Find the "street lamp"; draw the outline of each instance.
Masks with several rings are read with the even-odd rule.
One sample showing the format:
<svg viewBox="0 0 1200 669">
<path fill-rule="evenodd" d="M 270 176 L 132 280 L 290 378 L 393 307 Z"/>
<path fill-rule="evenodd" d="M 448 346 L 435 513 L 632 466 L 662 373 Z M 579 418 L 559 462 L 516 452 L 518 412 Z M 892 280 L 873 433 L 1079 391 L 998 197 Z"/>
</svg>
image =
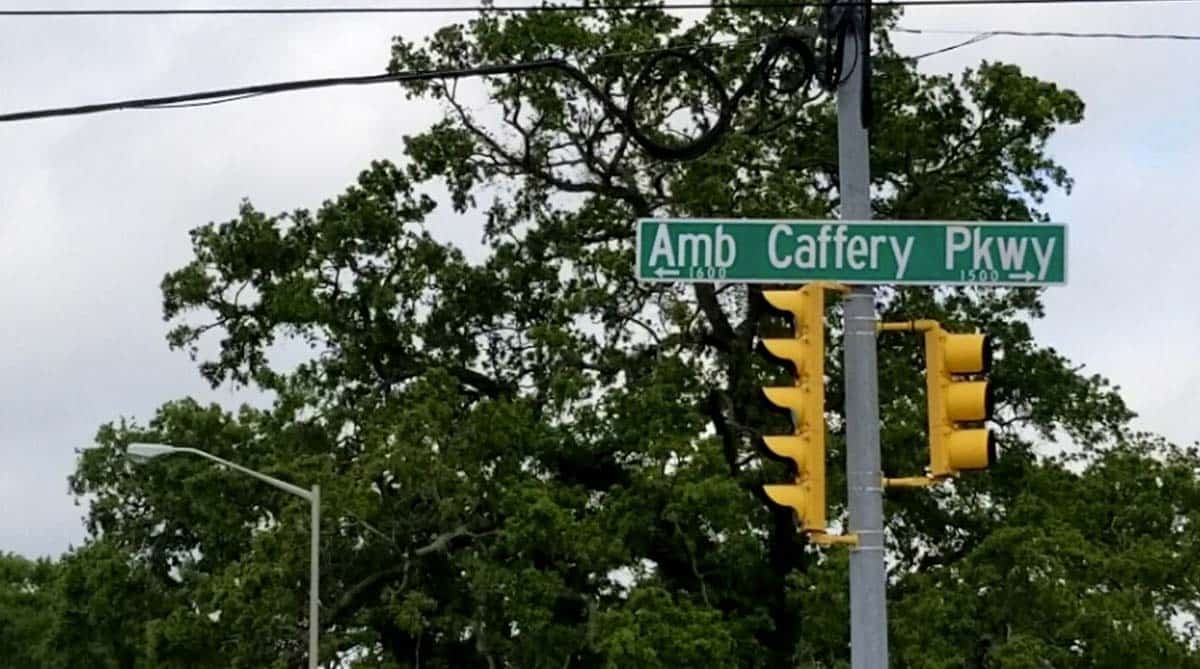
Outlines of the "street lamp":
<svg viewBox="0 0 1200 669">
<path fill-rule="evenodd" d="M 155 457 L 177 453 L 187 453 L 199 456 L 229 467 L 279 489 L 309 501 L 311 508 L 311 547 L 308 669 L 317 669 L 319 657 L 319 623 L 318 600 L 319 578 L 319 538 L 320 502 L 319 485 L 313 485 L 310 491 L 226 460 L 201 450 L 187 447 L 178 447 L 164 444 L 134 443 L 127 446 L 126 455 L 132 461 L 139 464 L 145 463 Z"/>
</svg>

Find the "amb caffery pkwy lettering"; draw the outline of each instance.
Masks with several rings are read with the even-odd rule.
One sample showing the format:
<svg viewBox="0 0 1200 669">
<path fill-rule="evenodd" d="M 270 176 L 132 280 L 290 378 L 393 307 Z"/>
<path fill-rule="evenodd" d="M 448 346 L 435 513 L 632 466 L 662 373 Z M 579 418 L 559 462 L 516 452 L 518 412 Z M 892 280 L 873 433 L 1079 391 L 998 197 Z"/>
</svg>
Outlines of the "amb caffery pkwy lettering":
<svg viewBox="0 0 1200 669">
<path fill-rule="evenodd" d="M 1065 282 L 1065 226 L 1059 224 L 968 222 L 923 222 L 731 221 L 642 219 L 638 224 L 638 277 L 647 281 L 805 282 L 818 279 L 865 283 L 886 283 L 1010 285 L 1043 285 Z"/>
</svg>

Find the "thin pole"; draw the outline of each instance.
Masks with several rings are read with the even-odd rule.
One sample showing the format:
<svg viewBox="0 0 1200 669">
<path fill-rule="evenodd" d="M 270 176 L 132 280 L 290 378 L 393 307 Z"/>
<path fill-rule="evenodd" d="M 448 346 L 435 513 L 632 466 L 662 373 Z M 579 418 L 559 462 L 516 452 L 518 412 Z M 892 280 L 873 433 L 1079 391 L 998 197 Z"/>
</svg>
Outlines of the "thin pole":
<svg viewBox="0 0 1200 669">
<path fill-rule="evenodd" d="M 319 549 L 320 523 L 320 493 L 318 484 L 311 487 L 311 544 L 309 624 L 308 654 L 309 658 L 308 665 L 309 669 L 318 669 L 319 659 Z"/>
<path fill-rule="evenodd" d="M 888 661 L 885 566 L 884 562 L 881 459 L 880 450 L 874 291 L 870 286 L 857 286 L 844 302 L 845 332 L 845 377 L 849 532 L 858 535 L 858 544 L 850 550 L 851 669 L 887 669 Z M 843 54 L 842 73 L 850 73 L 838 90 L 838 137 L 841 216 L 843 220 L 869 220 L 871 216 L 869 181 L 868 134 L 862 123 L 863 66 L 862 37 L 859 32 L 866 21 L 854 21 L 855 31 L 847 35 Z M 848 8 L 844 10 L 863 16 L 861 8 Z"/>
</svg>

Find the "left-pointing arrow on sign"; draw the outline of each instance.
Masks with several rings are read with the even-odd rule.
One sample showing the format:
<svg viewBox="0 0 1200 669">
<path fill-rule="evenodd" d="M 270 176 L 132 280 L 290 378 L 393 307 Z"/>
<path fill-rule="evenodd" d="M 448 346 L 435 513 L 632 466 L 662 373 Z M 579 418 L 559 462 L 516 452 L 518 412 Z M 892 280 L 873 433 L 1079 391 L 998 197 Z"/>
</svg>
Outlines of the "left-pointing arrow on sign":
<svg viewBox="0 0 1200 669">
<path fill-rule="evenodd" d="M 654 272 L 657 277 L 662 278 L 668 276 L 680 276 L 680 270 L 676 269 L 667 269 L 662 267 L 658 267 Z"/>
</svg>

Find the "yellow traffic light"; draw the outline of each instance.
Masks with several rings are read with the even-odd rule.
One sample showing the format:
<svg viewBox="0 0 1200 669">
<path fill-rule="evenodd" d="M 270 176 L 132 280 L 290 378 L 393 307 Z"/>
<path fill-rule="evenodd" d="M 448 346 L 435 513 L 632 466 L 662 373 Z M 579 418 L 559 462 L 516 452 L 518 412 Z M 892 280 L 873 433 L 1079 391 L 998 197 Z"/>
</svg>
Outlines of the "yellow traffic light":
<svg viewBox="0 0 1200 669">
<path fill-rule="evenodd" d="M 990 371 L 991 349 L 988 337 L 984 335 L 948 333 L 934 322 L 925 332 L 927 401 L 930 448 L 930 474 L 936 478 L 950 476 L 962 470 L 985 469 L 995 461 L 995 438 L 989 429 L 972 425 L 989 420 L 992 412 L 992 397 L 987 381 L 977 378 Z"/>
<path fill-rule="evenodd" d="M 782 361 L 791 363 L 795 371 L 795 385 L 782 387 L 764 387 L 764 395 L 771 404 L 790 411 L 794 429 L 791 435 L 769 436 L 762 438 L 766 448 L 777 455 L 795 462 L 796 478 L 793 484 L 764 485 L 764 492 L 774 503 L 794 509 L 803 531 L 824 535 L 826 527 L 825 453 L 824 386 L 824 288 L 818 284 L 809 284 L 798 290 L 763 291 L 764 297 L 774 308 L 792 313 L 794 324 L 794 338 L 764 339 L 763 346 L 770 355 Z"/>
<path fill-rule="evenodd" d="M 907 322 L 879 324 L 880 331 L 910 331 L 923 332 L 925 337 L 927 399 L 930 449 L 930 465 L 927 477 L 884 478 L 885 486 L 914 487 L 934 484 L 964 470 L 986 469 L 996 458 L 995 438 L 991 431 L 980 424 L 991 418 L 993 403 L 988 382 L 982 378 L 991 368 L 991 342 L 987 335 L 948 333 L 934 320 L 916 320 Z"/>
</svg>

